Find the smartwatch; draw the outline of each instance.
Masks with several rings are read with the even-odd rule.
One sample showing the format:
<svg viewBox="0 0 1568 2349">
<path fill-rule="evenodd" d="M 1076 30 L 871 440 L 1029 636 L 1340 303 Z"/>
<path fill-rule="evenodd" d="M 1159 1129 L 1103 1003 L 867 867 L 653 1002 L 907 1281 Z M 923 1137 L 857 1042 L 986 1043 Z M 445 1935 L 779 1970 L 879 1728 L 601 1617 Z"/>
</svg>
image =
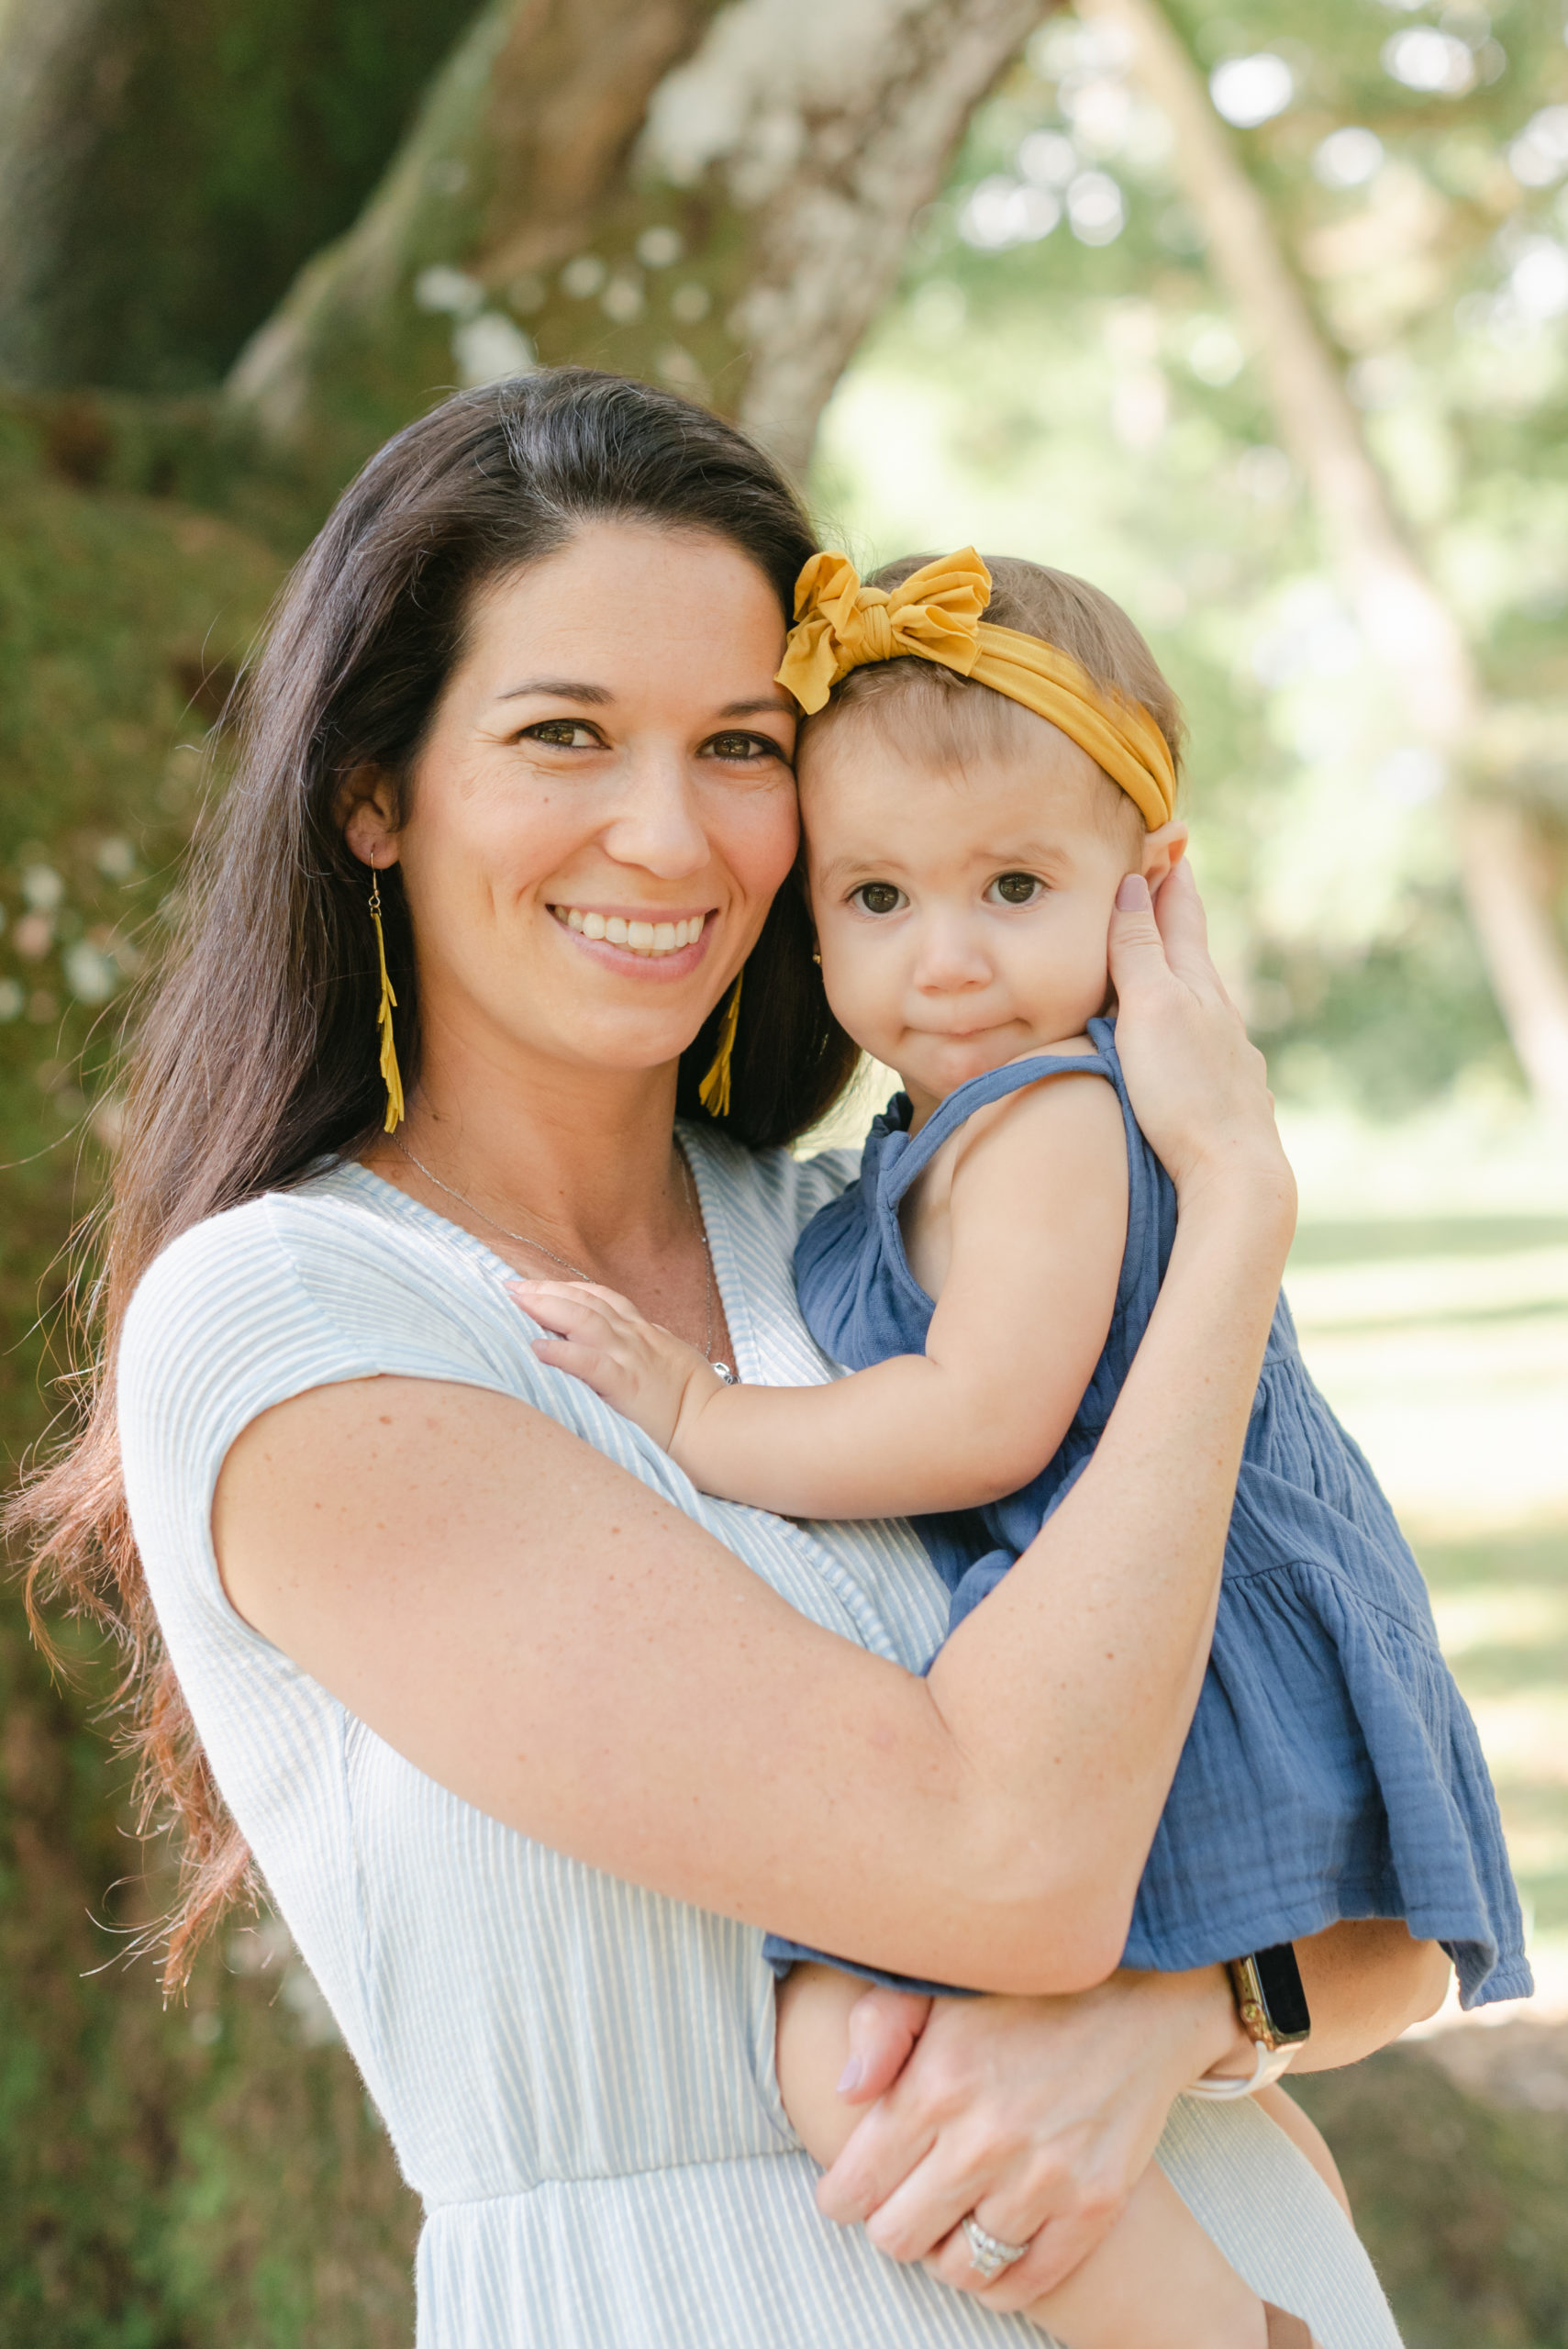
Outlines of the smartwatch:
<svg viewBox="0 0 1568 2349">
<path fill-rule="evenodd" d="M 1209 2100 L 1230 2100 L 1252 2094 L 1280 2078 L 1310 2036 L 1310 2015 L 1293 1944 L 1286 1942 L 1230 1962 L 1227 1967 L 1242 2028 L 1255 2046 L 1253 2073 L 1236 2076 L 1205 2076 L 1191 2086 L 1186 2093 Z"/>
</svg>

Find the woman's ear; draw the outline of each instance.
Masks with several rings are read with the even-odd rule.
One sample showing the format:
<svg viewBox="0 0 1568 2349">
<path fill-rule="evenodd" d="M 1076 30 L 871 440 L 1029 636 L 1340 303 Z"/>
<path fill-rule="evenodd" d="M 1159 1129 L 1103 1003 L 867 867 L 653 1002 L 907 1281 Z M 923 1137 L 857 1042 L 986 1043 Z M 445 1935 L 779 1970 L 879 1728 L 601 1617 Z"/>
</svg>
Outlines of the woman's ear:
<svg viewBox="0 0 1568 2349">
<path fill-rule="evenodd" d="M 1151 892 L 1155 893 L 1184 854 L 1188 841 L 1188 829 L 1184 823 L 1173 820 L 1148 833 L 1145 838 L 1140 871 Z"/>
<path fill-rule="evenodd" d="M 342 773 L 333 804 L 334 818 L 350 852 L 363 864 L 384 869 L 397 862 L 398 797 L 392 780 L 385 770 L 371 763 L 362 763 Z"/>
</svg>

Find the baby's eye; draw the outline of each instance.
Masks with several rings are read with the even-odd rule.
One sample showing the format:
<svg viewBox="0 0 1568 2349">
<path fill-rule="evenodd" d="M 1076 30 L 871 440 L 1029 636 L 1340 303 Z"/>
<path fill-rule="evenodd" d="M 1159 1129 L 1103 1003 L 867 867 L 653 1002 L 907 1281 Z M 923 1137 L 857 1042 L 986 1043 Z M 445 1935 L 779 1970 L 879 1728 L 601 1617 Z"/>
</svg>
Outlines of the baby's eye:
<svg viewBox="0 0 1568 2349">
<path fill-rule="evenodd" d="M 862 909 L 874 916 L 887 915 L 896 910 L 904 901 L 903 893 L 893 885 L 877 880 L 862 885 L 852 893 L 851 902 L 860 906 Z"/>
<path fill-rule="evenodd" d="M 987 893 L 997 902 L 1009 906 L 1023 906 L 1032 903 L 1043 891 L 1044 885 L 1035 875 L 1020 872 L 1003 874 L 992 883 Z"/>
<path fill-rule="evenodd" d="M 558 718 L 538 723 L 524 729 L 524 738 L 542 742 L 551 746 L 575 749 L 599 746 L 600 739 L 595 729 L 581 720 Z"/>
</svg>

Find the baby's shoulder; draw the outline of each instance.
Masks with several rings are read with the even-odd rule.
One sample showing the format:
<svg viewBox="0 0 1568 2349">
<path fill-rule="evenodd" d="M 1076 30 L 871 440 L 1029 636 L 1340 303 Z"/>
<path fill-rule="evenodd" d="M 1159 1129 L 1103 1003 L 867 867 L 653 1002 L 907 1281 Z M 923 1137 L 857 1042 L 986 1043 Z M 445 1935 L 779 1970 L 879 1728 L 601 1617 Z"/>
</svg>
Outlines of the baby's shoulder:
<svg viewBox="0 0 1568 2349">
<path fill-rule="evenodd" d="M 950 1139 L 951 1168 L 955 1180 L 961 1168 L 1003 1171 L 1016 1166 L 1038 1169 L 1044 1158 L 1069 1173 L 1093 1174 L 1122 1162 L 1126 1155 L 1126 1128 L 1120 1096 L 1095 1061 L 1094 1046 L 1087 1038 L 1074 1038 L 1052 1048 L 1053 1054 L 1084 1058 L 1084 1070 L 1053 1069 L 1000 1098 L 977 1107 Z"/>
</svg>

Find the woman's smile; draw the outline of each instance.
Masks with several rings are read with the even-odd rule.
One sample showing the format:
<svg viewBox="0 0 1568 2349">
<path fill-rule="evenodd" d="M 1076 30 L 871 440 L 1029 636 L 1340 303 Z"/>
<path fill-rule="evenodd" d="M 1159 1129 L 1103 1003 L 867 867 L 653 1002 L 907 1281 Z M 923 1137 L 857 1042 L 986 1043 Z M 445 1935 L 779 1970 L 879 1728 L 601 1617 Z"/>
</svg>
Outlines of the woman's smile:
<svg viewBox="0 0 1568 2349">
<path fill-rule="evenodd" d="M 556 902 L 549 909 L 558 926 L 605 967 L 663 980 L 683 978 L 699 966 L 706 955 L 715 909 L 711 907 L 689 912 L 657 907 L 606 906 Z"/>
</svg>

